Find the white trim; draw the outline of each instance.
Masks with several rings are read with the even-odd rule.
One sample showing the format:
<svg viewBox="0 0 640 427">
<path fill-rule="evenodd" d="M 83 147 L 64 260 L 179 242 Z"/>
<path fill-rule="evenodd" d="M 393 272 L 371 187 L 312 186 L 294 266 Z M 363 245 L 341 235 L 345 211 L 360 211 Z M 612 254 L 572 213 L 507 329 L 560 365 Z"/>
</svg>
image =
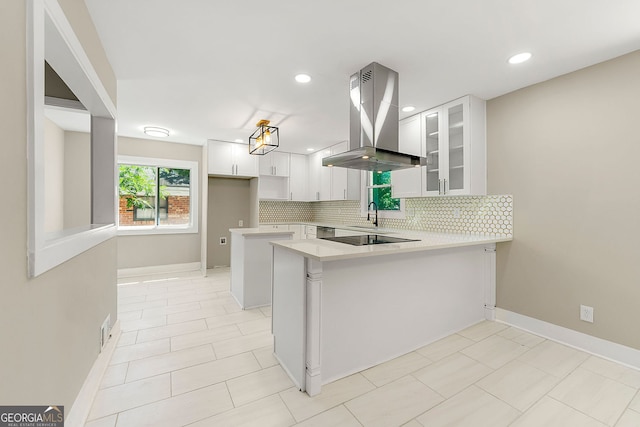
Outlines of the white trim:
<svg viewBox="0 0 640 427">
<path fill-rule="evenodd" d="M 543 337 L 617 363 L 624 365 L 628 367 L 640 370 L 640 350 L 629 347 L 550 323 L 496 307 L 496 320 Z"/>
<path fill-rule="evenodd" d="M 171 159 L 144 157 L 122 155 L 118 157 L 118 167 L 120 164 L 182 169 L 190 169 L 190 224 L 182 226 L 168 226 L 164 225 L 156 226 L 118 226 L 118 235 L 141 235 L 164 234 L 194 234 L 199 232 L 198 207 L 200 197 L 198 184 L 200 177 L 198 165 L 198 161 L 175 160 Z"/>
<path fill-rule="evenodd" d="M 118 269 L 117 276 L 119 278 L 124 278 L 141 276 L 155 274 L 161 274 L 181 272 L 201 271 L 201 262 L 193 262 L 191 263 L 172 264 L 152 266 Z"/>
<path fill-rule="evenodd" d="M 95 397 L 99 389 L 99 387 L 112 356 L 114 352 L 121 333 L 120 323 L 117 319 L 110 332 L 110 337 L 103 349 L 96 359 L 79 392 L 69 412 L 65 421 L 66 425 L 71 426 L 84 426 L 86 422 Z"/>
<path fill-rule="evenodd" d="M 364 218 L 367 218 L 369 199 L 369 188 L 380 188 L 384 186 L 369 186 L 369 178 L 373 172 L 369 171 L 362 171 L 361 178 L 360 216 Z M 400 201 L 400 210 L 378 210 L 379 218 L 394 219 L 406 219 L 405 200 L 404 198 L 398 198 Z M 389 184 L 389 188 L 392 188 L 392 184 Z"/>
</svg>

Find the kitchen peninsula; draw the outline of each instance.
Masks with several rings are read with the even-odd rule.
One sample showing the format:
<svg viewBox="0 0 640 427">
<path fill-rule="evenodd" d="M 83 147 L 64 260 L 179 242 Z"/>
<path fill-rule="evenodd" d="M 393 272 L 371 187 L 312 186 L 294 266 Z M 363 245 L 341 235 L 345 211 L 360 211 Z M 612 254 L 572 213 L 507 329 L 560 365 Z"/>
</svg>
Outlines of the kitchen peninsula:
<svg viewBox="0 0 640 427">
<path fill-rule="evenodd" d="M 492 320 L 495 303 L 495 244 L 512 238 L 417 232 L 393 236 L 421 240 L 409 242 L 359 246 L 318 239 L 273 242 L 273 299 L 272 304 L 274 344 L 274 354 L 300 390 L 312 396 L 320 393 L 322 385 L 402 355 L 487 318 Z"/>
</svg>

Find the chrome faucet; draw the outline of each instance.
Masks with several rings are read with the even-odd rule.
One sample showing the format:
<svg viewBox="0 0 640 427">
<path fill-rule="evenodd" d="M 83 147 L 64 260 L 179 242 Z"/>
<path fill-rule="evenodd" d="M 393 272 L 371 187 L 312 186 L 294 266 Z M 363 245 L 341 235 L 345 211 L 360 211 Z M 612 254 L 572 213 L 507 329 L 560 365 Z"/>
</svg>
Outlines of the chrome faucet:
<svg viewBox="0 0 640 427">
<path fill-rule="evenodd" d="M 372 201 L 373 202 L 370 202 L 367 208 L 367 221 L 370 221 L 370 213 L 369 208 L 373 205 L 375 209 L 375 220 L 373 221 L 373 225 L 376 227 L 378 227 L 378 207 L 376 203 Z"/>
</svg>

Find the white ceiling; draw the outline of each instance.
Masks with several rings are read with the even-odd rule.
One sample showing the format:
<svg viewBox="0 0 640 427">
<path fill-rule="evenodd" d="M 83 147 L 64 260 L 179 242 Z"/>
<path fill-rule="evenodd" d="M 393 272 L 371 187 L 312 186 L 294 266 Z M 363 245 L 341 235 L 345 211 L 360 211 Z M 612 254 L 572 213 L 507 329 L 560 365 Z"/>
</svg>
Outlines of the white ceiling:
<svg viewBox="0 0 640 427">
<path fill-rule="evenodd" d="M 270 2 L 254 0 L 85 0 L 118 80 L 118 135 L 143 138 L 142 126 L 163 126 L 171 131 L 170 141 L 202 145 L 207 139 L 247 140 L 257 121 L 263 118 L 280 127 L 282 151 L 305 152 L 307 148 L 321 148 L 348 139 L 348 76 L 374 60 L 400 73 L 400 106 L 415 105 L 418 112 L 469 93 L 487 99 L 640 49 L 640 0 L 391 0 L 277 0 Z M 534 58 L 522 65 L 507 64 L 509 55 L 529 50 Z M 304 71 L 314 79 L 306 85 L 295 82 L 293 76 Z"/>
</svg>

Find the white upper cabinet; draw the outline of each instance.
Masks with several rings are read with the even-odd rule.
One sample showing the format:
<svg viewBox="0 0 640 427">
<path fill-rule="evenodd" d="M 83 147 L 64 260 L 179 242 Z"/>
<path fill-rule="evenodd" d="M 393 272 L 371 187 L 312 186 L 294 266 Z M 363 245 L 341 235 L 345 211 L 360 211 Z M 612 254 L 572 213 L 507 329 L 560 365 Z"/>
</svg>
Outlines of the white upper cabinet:
<svg viewBox="0 0 640 427">
<path fill-rule="evenodd" d="M 308 201 L 308 160 L 306 155 L 296 154 L 291 153 L 290 158 L 289 183 L 290 185 L 290 200 L 295 201 Z"/>
<path fill-rule="evenodd" d="M 259 156 L 259 167 L 261 176 L 274 176 L 289 177 L 289 170 L 290 154 L 282 152 L 273 151 L 265 155 Z"/>
<path fill-rule="evenodd" d="M 422 135 L 422 115 L 418 114 L 402 120 L 399 122 L 399 152 L 420 156 L 424 156 L 424 147 Z M 419 197 L 422 195 L 422 174 L 426 173 L 425 167 L 398 170 L 391 172 L 392 192 L 392 197 L 396 198 Z"/>
<path fill-rule="evenodd" d="M 336 167 L 331 168 L 331 200 L 360 200 L 360 180 L 361 174 L 359 170 Z M 345 141 L 330 147 L 331 156 L 348 151 L 349 147 L 348 141 Z"/>
<path fill-rule="evenodd" d="M 258 156 L 251 155 L 249 154 L 247 145 L 227 142 L 210 140 L 208 143 L 208 174 L 213 175 L 248 177 L 258 177 Z"/>
<path fill-rule="evenodd" d="M 309 163 L 309 176 L 308 180 L 309 186 L 308 200 L 313 201 L 322 201 L 331 200 L 331 168 L 322 166 L 322 159 L 331 155 L 331 149 L 324 149 L 310 155 L 308 159 Z"/>
<path fill-rule="evenodd" d="M 427 160 L 426 172 L 423 176 L 423 196 L 440 195 L 481 195 L 486 194 L 486 142 L 485 101 L 472 96 L 466 96 L 431 111 L 422 114 L 423 135 L 425 139 L 425 156 Z"/>
</svg>

